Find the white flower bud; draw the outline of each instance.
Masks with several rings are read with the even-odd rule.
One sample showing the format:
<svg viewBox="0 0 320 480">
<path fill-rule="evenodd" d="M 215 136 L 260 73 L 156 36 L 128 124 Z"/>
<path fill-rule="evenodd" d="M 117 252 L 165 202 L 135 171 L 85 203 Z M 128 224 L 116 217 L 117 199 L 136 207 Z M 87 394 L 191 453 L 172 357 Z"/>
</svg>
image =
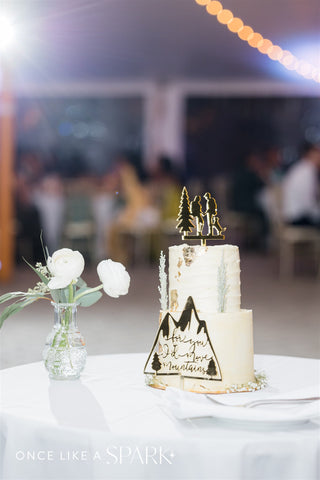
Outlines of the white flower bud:
<svg viewBox="0 0 320 480">
<path fill-rule="evenodd" d="M 112 297 L 117 298 L 121 295 L 125 295 L 128 293 L 130 282 L 130 277 L 124 266 L 121 263 L 112 261 L 111 259 L 100 261 L 97 267 L 97 272 L 101 282 L 102 282 L 105 293 Z"/>
<path fill-rule="evenodd" d="M 48 257 L 47 264 L 48 269 L 53 276 L 48 283 L 48 287 L 51 289 L 59 289 L 67 287 L 72 281 L 76 282 L 83 272 L 85 263 L 82 254 L 78 251 L 74 251 L 67 248 L 63 248 L 53 253 L 52 257 Z"/>
</svg>

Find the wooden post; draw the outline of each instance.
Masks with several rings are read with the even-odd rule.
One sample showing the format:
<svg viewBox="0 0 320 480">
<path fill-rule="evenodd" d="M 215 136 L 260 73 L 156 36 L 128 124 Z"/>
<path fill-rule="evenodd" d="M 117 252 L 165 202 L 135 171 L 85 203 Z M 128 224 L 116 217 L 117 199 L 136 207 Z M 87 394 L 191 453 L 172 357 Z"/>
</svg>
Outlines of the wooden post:
<svg viewBox="0 0 320 480">
<path fill-rule="evenodd" d="M 14 213 L 13 190 L 14 146 L 14 102 L 11 87 L 10 72 L 9 67 L 4 59 L 0 63 L 1 80 L 0 89 L 0 281 L 5 281 L 9 280 L 13 272 L 14 266 L 14 228 L 13 217 Z"/>
</svg>

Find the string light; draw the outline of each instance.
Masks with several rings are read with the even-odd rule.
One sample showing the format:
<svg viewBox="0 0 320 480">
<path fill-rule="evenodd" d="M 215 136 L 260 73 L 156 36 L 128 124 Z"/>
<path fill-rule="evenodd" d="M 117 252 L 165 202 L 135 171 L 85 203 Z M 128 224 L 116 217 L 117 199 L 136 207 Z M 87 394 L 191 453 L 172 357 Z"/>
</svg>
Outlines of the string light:
<svg viewBox="0 0 320 480">
<path fill-rule="evenodd" d="M 202 6 L 204 6 L 208 4 L 211 0 L 195 0 L 196 2 L 197 3 Z"/>
<path fill-rule="evenodd" d="M 273 47 L 273 43 L 268 39 L 263 39 L 259 46 L 257 47 L 260 52 L 264 54 L 268 54 L 268 53 L 271 49 Z"/>
<path fill-rule="evenodd" d="M 213 16 L 216 16 L 219 23 L 226 25 L 230 32 L 237 34 L 240 39 L 247 42 L 252 48 L 257 48 L 259 52 L 268 56 L 271 60 L 280 62 L 287 70 L 294 70 L 303 77 L 314 81 L 320 83 L 320 68 L 318 68 L 306 61 L 297 59 L 290 51 L 284 50 L 279 46 L 274 44 L 268 39 L 263 37 L 260 33 L 256 32 L 249 26 L 244 24 L 241 18 L 234 17 L 232 12 L 228 9 L 224 9 L 222 3 L 216 0 L 195 0 L 196 3 L 201 6 L 205 6 L 208 13 Z"/>
<path fill-rule="evenodd" d="M 217 20 L 222 24 L 227 24 L 233 19 L 233 15 L 231 11 L 226 9 L 224 9 L 220 11 L 217 16 Z"/>
<path fill-rule="evenodd" d="M 262 44 L 263 40 L 263 38 L 261 34 L 254 32 L 252 36 L 251 34 L 249 41 L 248 39 L 248 42 L 251 47 L 257 48 L 258 46 L 258 45 Z"/>
<path fill-rule="evenodd" d="M 227 25 L 228 28 L 231 32 L 236 33 L 242 29 L 244 24 L 243 25 L 243 21 L 239 18 L 235 18 L 235 16 Z"/>
<path fill-rule="evenodd" d="M 239 38 L 245 41 L 247 41 L 250 39 L 254 32 L 252 28 L 249 26 L 244 26 L 238 33 Z"/>
<path fill-rule="evenodd" d="M 218 1 L 211 1 L 208 3 L 207 1 L 207 12 L 212 15 L 218 15 L 221 10 L 223 9 L 222 4 Z"/>
<path fill-rule="evenodd" d="M 282 48 L 277 45 L 273 45 L 267 54 L 271 60 L 280 61 L 283 55 L 283 51 Z"/>
</svg>

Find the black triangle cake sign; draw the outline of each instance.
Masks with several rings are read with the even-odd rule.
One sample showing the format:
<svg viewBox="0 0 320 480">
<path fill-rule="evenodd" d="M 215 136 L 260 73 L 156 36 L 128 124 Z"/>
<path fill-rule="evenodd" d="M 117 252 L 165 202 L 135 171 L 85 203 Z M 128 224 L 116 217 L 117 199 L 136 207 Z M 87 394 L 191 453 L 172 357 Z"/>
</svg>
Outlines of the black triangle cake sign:
<svg viewBox="0 0 320 480">
<path fill-rule="evenodd" d="M 222 381 L 221 370 L 209 336 L 205 320 L 200 320 L 191 296 L 189 296 L 183 311 L 178 321 L 168 312 L 165 315 L 160 324 L 153 346 L 146 363 L 144 371 L 146 375 L 162 376 L 173 375 L 188 378 L 207 380 Z"/>
</svg>

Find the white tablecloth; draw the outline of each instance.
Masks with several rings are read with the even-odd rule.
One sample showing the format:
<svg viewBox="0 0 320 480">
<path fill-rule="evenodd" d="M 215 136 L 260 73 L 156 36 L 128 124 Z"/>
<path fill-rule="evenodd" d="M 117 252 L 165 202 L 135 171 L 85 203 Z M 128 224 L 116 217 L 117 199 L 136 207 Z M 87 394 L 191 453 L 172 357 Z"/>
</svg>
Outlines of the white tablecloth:
<svg viewBox="0 0 320 480">
<path fill-rule="evenodd" d="M 0 447 L 0 478 L 20 480 L 71 479 L 124 479 L 239 480 L 315 480 L 319 478 L 317 469 L 320 449 L 320 427 L 317 421 L 298 424 L 234 423 L 212 418 L 177 420 L 163 407 L 164 392 L 145 386 L 142 372 L 147 354 L 128 354 L 89 357 L 80 381 L 50 381 L 42 363 L 35 363 L 0 371 L 1 400 Z M 286 395 L 299 386 L 308 390 L 319 382 L 319 360 L 276 356 L 256 355 L 255 367 L 268 373 L 269 386 L 265 391 L 239 395 L 247 395 L 254 399 L 280 392 Z M 218 396 L 221 401 L 227 396 Z"/>
</svg>

